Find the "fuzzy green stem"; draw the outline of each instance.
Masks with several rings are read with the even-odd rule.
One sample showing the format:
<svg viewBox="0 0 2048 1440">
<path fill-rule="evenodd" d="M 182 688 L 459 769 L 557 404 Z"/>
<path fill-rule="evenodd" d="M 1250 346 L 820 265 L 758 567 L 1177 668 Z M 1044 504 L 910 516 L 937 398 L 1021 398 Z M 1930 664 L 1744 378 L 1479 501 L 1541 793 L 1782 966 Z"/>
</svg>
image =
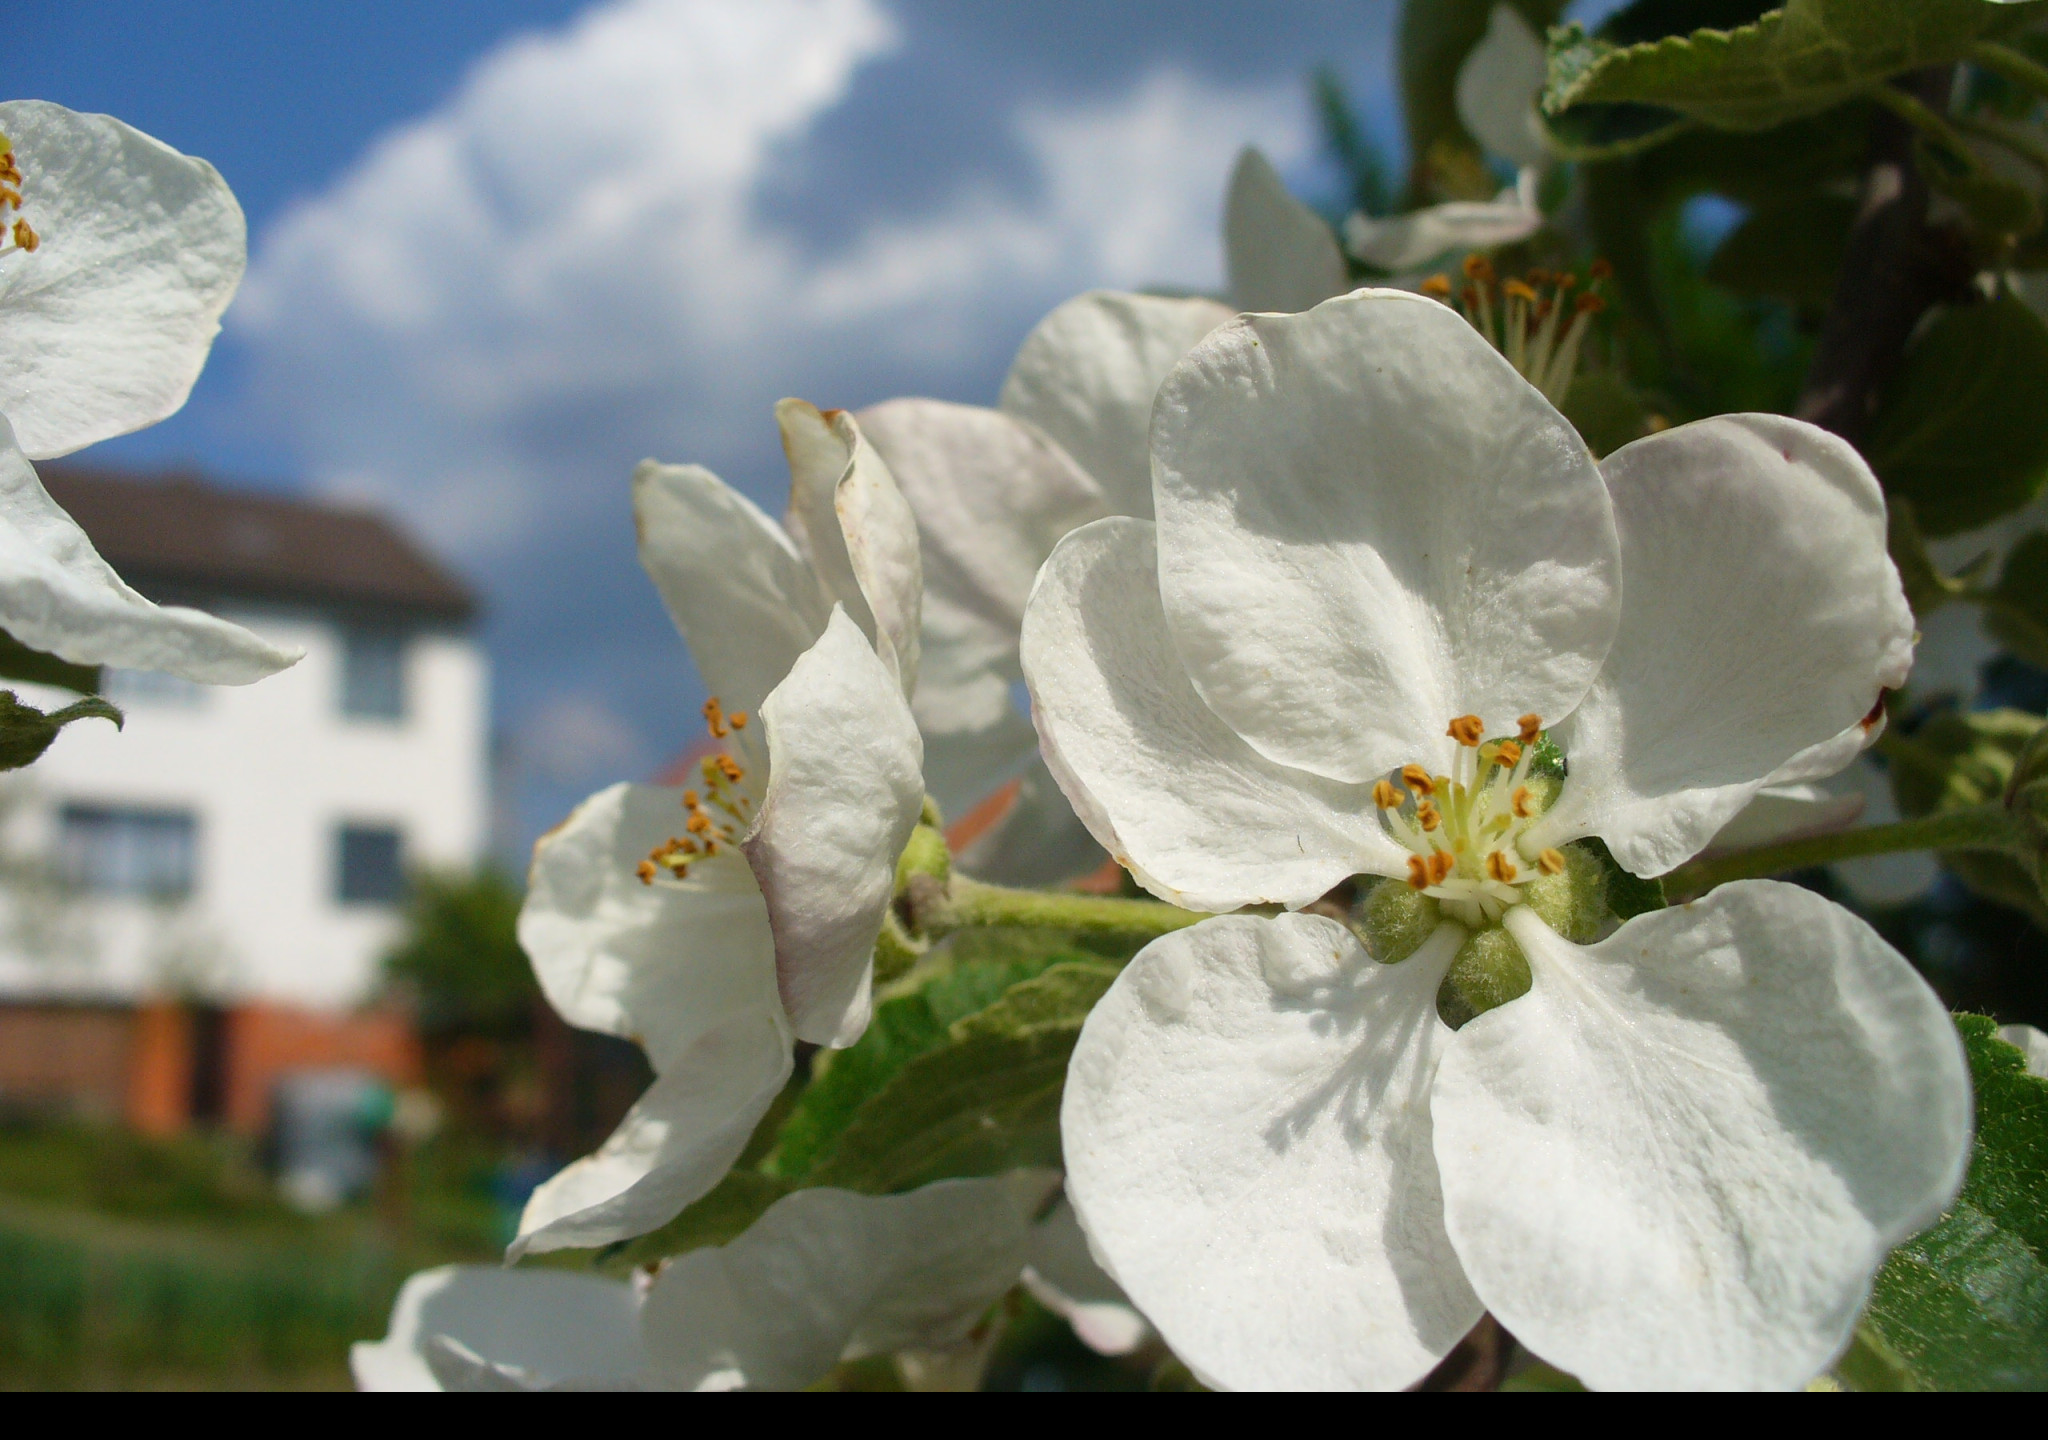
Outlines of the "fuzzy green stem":
<svg viewBox="0 0 2048 1440">
<path fill-rule="evenodd" d="M 1728 881 L 1780 874 L 1856 857 L 1925 850 L 1982 850 L 2026 853 L 2028 841 L 2023 820 L 2001 803 L 1941 811 L 1921 818 L 1859 829 L 1812 836 L 1692 862 L 1671 873 L 1664 882 L 1671 894 L 1697 895 Z"/>
<path fill-rule="evenodd" d="M 984 884 L 956 875 L 943 894 L 920 895 L 913 889 L 918 929 L 933 938 L 962 929 L 984 927 L 1043 928 L 1154 939 L 1212 917 L 1154 901 L 1060 892 L 1023 891 Z"/>
<path fill-rule="evenodd" d="M 1948 152 L 1972 174 L 1982 172 L 1982 163 L 1970 148 L 1965 137 L 1945 119 L 1912 95 L 1890 85 L 1876 85 L 1868 93 L 1870 97 L 1890 109 L 1932 141 Z"/>
<path fill-rule="evenodd" d="M 1979 42 L 1968 51 L 1969 60 L 2038 95 L 2048 99 L 2048 69 L 2017 50 L 1992 42 Z"/>
</svg>

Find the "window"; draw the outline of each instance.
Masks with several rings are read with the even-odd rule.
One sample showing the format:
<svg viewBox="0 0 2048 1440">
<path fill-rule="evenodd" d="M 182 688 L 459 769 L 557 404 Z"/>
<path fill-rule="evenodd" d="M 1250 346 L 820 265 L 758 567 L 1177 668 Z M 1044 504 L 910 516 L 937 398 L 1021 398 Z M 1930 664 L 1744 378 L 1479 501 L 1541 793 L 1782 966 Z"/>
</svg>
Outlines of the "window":
<svg viewBox="0 0 2048 1440">
<path fill-rule="evenodd" d="M 351 628 L 344 633 L 341 703 L 344 714 L 353 717 L 392 720 L 403 719 L 406 707 L 405 662 L 406 654 L 405 636 L 398 631 L 368 628 Z"/>
<path fill-rule="evenodd" d="M 396 904 L 403 898 L 404 886 L 402 837 L 396 828 L 347 824 L 338 829 L 336 897 L 340 904 Z"/>
<path fill-rule="evenodd" d="M 196 822 L 190 812 L 69 804 L 60 812 L 59 871 L 69 882 L 88 892 L 162 899 L 184 899 L 193 892 L 196 868 Z"/>
</svg>

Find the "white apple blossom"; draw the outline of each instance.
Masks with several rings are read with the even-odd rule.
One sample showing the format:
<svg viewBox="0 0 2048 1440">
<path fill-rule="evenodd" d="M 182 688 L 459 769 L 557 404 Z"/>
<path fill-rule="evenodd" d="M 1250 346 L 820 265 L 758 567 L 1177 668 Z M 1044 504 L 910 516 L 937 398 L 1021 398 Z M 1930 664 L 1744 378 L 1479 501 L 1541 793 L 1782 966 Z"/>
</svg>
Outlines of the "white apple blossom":
<svg viewBox="0 0 2048 1440">
<path fill-rule="evenodd" d="M 122 581 L 44 488 L 31 463 L 154 423 L 180 407 L 206 358 L 223 309 L 240 281 L 246 255 L 241 210 L 215 170 L 107 116 L 81 115 L 41 100 L 0 103 L 0 347 L 0 627 L 24 644 L 74 663 L 167 671 L 203 683 L 245 684 L 294 663 L 300 652 L 271 645 L 248 631 L 192 609 L 154 606 Z"/>
<path fill-rule="evenodd" d="M 2027 1073 L 2048 1080 L 2048 1034 L 2033 1026 L 2025 1024 L 2011 1024 L 2000 1027 L 1997 1032 L 1999 1038 L 2019 1049 L 2025 1057 Z"/>
<path fill-rule="evenodd" d="M 1367 290 L 1294 317 L 1242 316 L 1198 345 L 1161 388 L 1151 435 L 1157 521 L 1105 519 L 1067 536 L 1043 570 L 1027 609 L 1021 655 L 1049 765 L 1098 839 L 1157 895 L 1201 909 L 1308 904 L 1350 874 L 1384 875 L 1406 921 L 1377 928 L 1380 957 L 1322 916 L 1222 917 L 1152 943 L 1089 1016 L 1070 1066 L 1062 1118 L 1070 1195 L 1099 1259 L 1196 1373 L 1218 1386 L 1398 1387 L 1420 1378 L 1488 1308 L 1533 1351 L 1596 1386 L 1798 1386 L 1840 1350 L 1887 1250 L 1935 1218 L 1962 1180 L 1972 1119 L 1967 1069 L 1944 1007 L 1906 962 L 1850 913 L 1791 885 L 1746 881 L 1595 937 L 1573 921 L 1572 888 L 1598 872 L 1572 841 L 1598 836 L 1627 870 L 1654 877 L 1697 853 L 1766 783 L 1795 783 L 1849 762 L 1877 694 L 1906 676 L 1914 627 L 1885 548 L 1884 502 L 1861 458 L 1828 433 L 1781 416 L 1726 416 L 1649 436 L 1596 465 L 1569 424 L 1463 321 L 1433 301 Z M 1450 968 L 1505 956 L 1527 965 L 1526 992 L 1452 1030 L 1438 1016 Z"/>
<path fill-rule="evenodd" d="M 1237 310 L 1288 313 L 1300 312 L 1353 287 L 1341 247 L 1328 222 L 1293 196 L 1272 164 L 1256 147 L 1246 146 L 1238 155 L 1227 190 L 1223 229 L 1231 299 Z"/>
<path fill-rule="evenodd" d="M 539 1187 L 527 1206 L 512 1253 L 601 1244 L 656 1228 L 723 1176 L 791 1072 L 793 1041 L 850 1046 L 870 1019 L 873 948 L 893 891 L 895 864 L 922 810 L 921 743 L 905 697 L 916 672 L 920 583 L 914 523 L 894 482 L 851 416 L 785 400 L 777 409 L 793 474 L 787 530 L 703 468 L 642 463 L 633 480 L 641 556 L 714 696 L 705 709 L 717 750 L 701 760 L 701 784 L 685 788 L 618 784 L 592 797 L 537 846 L 518 934 L 549 1000 L 570 1024 L 631 1037 L 646 1049 L 658 1077 L 604 1146 Z"/>
<path fill-rule="evenodd" d="M 829 1188 L 802 1189 L 776 1202 L 735 1241 L 676 1256 L 644 1285 L 556 1271 L 451 1266 L 414 1275 L 400 1293 L 385 1340 L 355 1345 L 350 1358 L 357 1385 L 362 1390 L 499 1390 L 637 1388 L 669 1390 L 800 1389 L 820 1380 L 841 1360 L 903 1351 L 948 1353 L 969 1345 L 987 1309 L 1015 1284 L 1035 1249 L 1036 1217 L 1059 1180 L 1052 1171 L 1020 1171 L 996 1178 L 940 1181 L 903 1195 L 873 1196 Z"/>
</svg>

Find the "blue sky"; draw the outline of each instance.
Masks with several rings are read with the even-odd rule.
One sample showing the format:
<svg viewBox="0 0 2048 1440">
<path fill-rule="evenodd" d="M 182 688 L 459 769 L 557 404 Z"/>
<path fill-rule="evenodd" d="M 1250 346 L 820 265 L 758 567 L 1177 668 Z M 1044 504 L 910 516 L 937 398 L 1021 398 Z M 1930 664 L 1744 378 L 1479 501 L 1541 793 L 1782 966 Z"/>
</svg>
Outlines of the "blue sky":
<svg viewBox="0 0 2048 1440">
<path fill-rule="evenodd" d="M 1259 142 L 1302 187 L 1327 186 L 1306 101 L 1306 72 L 1334 63 L 1390 139 L 1392 0 L 1267 0 L 1263 3 L 1028 0 L 460 0 L 334 4 L 67 1 L 16 9 L 7 44 L 14 92 L 117 115 L 223 170 L 251 220 L 251 273 L 191 404 L 174 420 L 86 457 L 135 467 L 194 462 L 221 478 L 386 506 L 473 579 L 488 599 L 499 727 L 517 760 L 522 830 L 532 833 L 597 784 L 643 776 L 692 737 L 702 693 L 633 556 L 626 478 L 641 456 L 700 461 L 778 511 L 786 485 L 769 408 L 784 393 L 850 407 L 909 392 L 990 404 L 1011 353 L 1035 317 L 1090 286 L 1218 285 L 1217 203 L 1232 154 Z"/>
</svg>

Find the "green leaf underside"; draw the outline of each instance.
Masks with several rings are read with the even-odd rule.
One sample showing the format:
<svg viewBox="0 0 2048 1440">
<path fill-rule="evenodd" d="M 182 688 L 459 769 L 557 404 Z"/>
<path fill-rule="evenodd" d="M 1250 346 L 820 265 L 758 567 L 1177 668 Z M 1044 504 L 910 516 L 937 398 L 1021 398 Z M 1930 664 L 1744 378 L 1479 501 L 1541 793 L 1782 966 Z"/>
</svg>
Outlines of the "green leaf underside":
<svg viewBox="0 0 2048 1440">
<path fill-rule="evenodd" d="M 48 714 L 20 702 L 12 691 L 0 691 L 0 771 L 19 769 L 32 763 L 46 751 L 65 725 L 79 719 L 94 718 L 109 720 L 119 727 L 123 724 L 122 712 L 98 696 L 89 696 Z"/>
<path fill-rule="evenodd" d="M 1034 946 L 1022 937 L 997 937 L 994 944 L 950 946 L 955 964 L 911 993 L 882 1001 L 861 1041 L 841 1052 L 821 1052 L 812 1082 L 795 1103 L 764 1169 L 787 1180 L 801 1181 L 838 1148 L 853 1119 L 915 1059 L 951 1043 L 954 1024 L 999 1001 L 1013 987 L 1060 963 L 1102 963 L 1098 958 L 1059 942 Z"/>
<path fill-rule="evenodd" d="M 57 686 L 83 694 L 95 694 L 100 690 L 101 667 L 75 664 L 27 646 L 5 631 L 0 629 L 0 679 Z"/>
<path fill-rule="evenodd" d="M 1988 302 L 1940 312 L 1908 352 L 1898 378 L 1886 390 L 1863 449 L 1888 492 L 1910 500 L 1923 533 L 1936 539 L 1980 526 L 2027 503 L 2038 492 L 2048 468 L 2048 329 L 2019 298 L 2005 293 Z"/>
<path fill-rule="evenodd" d="M 1626 103 L 1660 106 L 1722 129 L 1761 130 L 1833 107 L 1898 74 L 1962 59 L 1973 44 L 2012 32 L 2038 15 L 2035 5 L 1993 5 L 1981 0 L 1789 0 L 1788 4 L 1734 30 L 1707 29 L 1621 47 L 1571 24 L 1552 32 L 1544 110 L 1556 116 L 1577 105 Z"/>
<path fill-rule="evenodd" d="M 1895 1251 L 1879 1274 L 1859 1338 L 1838 1372 L 1854 1388 L 1969 1389 L 2048 1389 L 2048 1082 L 2026 1073 L 2022 1053 L 1996 1037 L 1994 1020 L 1961 1014 L 1956 1021 L 1967 1050 L 1976 1092 L 1977 1131 L 1968 1178 L 1958 1199 L 1941 1221 Z"/>
<path fill-rule="evenodd" d="M 1120 972 L 1115 965 L 1091 960 L 1057 964 L 1006 993 L 1000 1002 L 951 1026 L 948 1042 L 911 1060 L 852 1116 L 834 1147 L 807 1176 L 807 1181 L 881 1194 L 909 1189 L 946 1177 L 996 1174 L 1022 1165 L 1059 1165 L 1059 1111 L 1067 1062 L 1086 1015 Z"/>
</svg>

